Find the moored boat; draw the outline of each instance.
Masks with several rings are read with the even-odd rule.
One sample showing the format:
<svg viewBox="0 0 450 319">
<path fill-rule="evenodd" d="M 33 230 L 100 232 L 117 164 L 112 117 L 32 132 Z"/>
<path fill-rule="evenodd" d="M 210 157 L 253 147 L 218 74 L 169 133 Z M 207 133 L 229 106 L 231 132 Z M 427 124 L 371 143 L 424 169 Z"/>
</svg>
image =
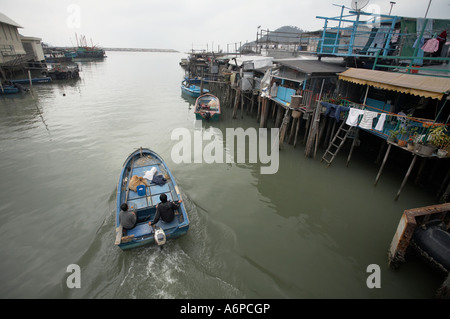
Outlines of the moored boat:
<svg viewBox="0 0 450 319">
<path fill-rule="evenodd" d="M 140 148 L 129 155 L 124 164 L 119 178 L 117 190 L 116 225 L 116 239 L 115 243 L 123 250 L 139 247 L 150 244 L 155 243 L 155 231 L 163 230 L 167 239 L 172 239 L 187 233 L 189 226 L 189 219 L 183 202 L 180 203 L 172 222 L 166 223 L 161 220 L 157 221 L 155 230 L 148 224 L 154 219 L 156 212 L 156 206 L 160 201 L 160 194 L 166 194 L 167 200 L 178 201 L 182 199 L 177 185 L 174 178 L 166 164 L 160 156 L 150 149 L 144 148 Z M 122 203 L 127 203 L 130 211 L 135 211 L 137 218 L 137 222 L 135 227 L 129 230 L 124 231 L 119 219 L 120 207 Z M 134 179 L 141 180 L 142 190 L 133 187 L 130 183 Z M 161 178 L 154 178 L 158 176 Z M 150 180 L 146 178 L 153 178 Z"/>
<path fill-rule="evenodd" d="M 19 93 L 19 88 L 12 85 L 2 85 L 2 87 L 0 89 L 0 95 L 12 94 Z"/>
<path fill-rule="evenodd" d="M 220 101 L 217 97 L 211 94 L 207 93 L 202 95 L 197 98 L 195 105 L 195 109 L 194 113 L 196 114 L 196 118 L 199 119 L 213 120 L 217 120 L 221 114 Z"/>
<path fill-rule="evenodd" d="M 203 93 L 207 93 L 210 91 L 207 89 L 203 88 L 203 90 L 202 91 L 201 87 L 191 84 L 185 81 L 183 81 L 181 86 L 182 92 L 190 96 L 194 97 L 198 97 Z"/>
<path fill-rule="evenodd" d="M 92 58 L 101 59 L 105 57 L 105 52 L 103 49 L 95 47 L 90 47 L 84 46 L 86 47 L 78 47 L 76 50 L 76 56 L 73 58 Z"/>
<path fill-rule="evenodd" d="M 37 78 L 32 78 L 31 80 L 32 84 L 41 83 L 48 83 L 52 81 L 51 77 L 41 77 Z M 29 84 L 30 83 L 30 79 L 17 79 L 15 80 L 10 80 L 11 83 L 25 84 Z"/>
</svg>

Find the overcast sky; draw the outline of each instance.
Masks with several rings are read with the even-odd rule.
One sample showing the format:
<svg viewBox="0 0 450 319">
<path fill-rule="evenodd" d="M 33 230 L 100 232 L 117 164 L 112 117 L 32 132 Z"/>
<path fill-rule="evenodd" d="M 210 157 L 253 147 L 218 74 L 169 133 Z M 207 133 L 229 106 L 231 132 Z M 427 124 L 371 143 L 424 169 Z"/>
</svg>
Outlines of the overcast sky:
<svg viewBox="0 0 450 319">
<path fill-rule="evenodd" d="M 229 44 L 256 40 L 257 26 L 265 30 L 274 30 L 285 25 L 292 25 L 308 31 L 322 29 L 325 21 L 315 16 L 331 17 L 340 15 L 340 9 L 337 5 L 350 7 L 352 0 L 225 0 L 218 1 L 202 0 L 81 0 L 0 0 L 0 11 L 23 27 L 19 31 L 22 35 L 38 37 L 44 42 L 57 46 L 69 46 L 76 45 L 75 32 L 78 36 L 84 35 L 89 42 L 104 47 L 118 47 L 172 49 L 185 52 L 193 48 L 197 50 L 209 48 L 214 44 L 214 50 L 223 49 Z M 430 0 L 397 0 L 392 9 L 392 15 L 411 17 L 424 17 Z M 432 0 L 427 17 L 431 18 L 450 19 L 450 0 Z M 388 14 L 391 7 L 390 1 L 382 0 L 373 0 L 362 10 L 377 10 L 382 14 Z"/>
</svg>

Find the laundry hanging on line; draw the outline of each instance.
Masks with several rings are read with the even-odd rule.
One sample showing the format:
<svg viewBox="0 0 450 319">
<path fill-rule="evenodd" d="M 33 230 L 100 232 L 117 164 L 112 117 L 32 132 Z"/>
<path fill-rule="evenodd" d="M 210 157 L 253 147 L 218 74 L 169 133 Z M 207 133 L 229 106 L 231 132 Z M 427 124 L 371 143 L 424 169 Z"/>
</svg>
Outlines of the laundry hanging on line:
<svg viewBox="0 0 450 319">
<path fill-rule="evenodd" d="M 372 129 L 373 123 L 373 119 L 378 116 L 378 113 L 373 111 L 369 111 L 365 110 L 363 116 L 363 117 L 360 122 L 359 125 L 360 128 L 368 129 Z"/>
<path fill-rule="evenodd" d="M 345 106 L 333 104 L 328 102 L 321 102 L 321 105 L 325 106 L 327 108 L 324 114 L 324 116 L 328 116 L 334 118 L 339 122 L 340 120 L 340 116 L 341 112 L 347 111 L 351 109 L 350 108 Z"/>
<path fill-rule="evenodd" d="M 364 129 L 373 129 L 373 120 L 379 115 L 376 125 L 374 129 L 379 131 L 383 130 L 386 119 L 386 113 L 380 113 L 373 111 L 365 110 L 354 108 L 350 108 L 349 111 L 348 116 L 345 123 L 350 126 L 358 126 Z M 360 118 L 362 114 L 362 118 Z"/>
<path fill-rule="evenodd" d="M 361 116 L 364 112 L 364 110 L 354 108 L 350 108 L 348 116 L 346 122 L 347 125 L 352 126 L 357 126 L 358 124 L 360 114 Z"/>
<path fill-rule="evenodd" d="M 436 38 L 431 38 L 433 39 L 429 39 L 421 48 L 424 52 L 432 53 L 436 52 L 439 48 L 439 40 Z"/>
</svg>

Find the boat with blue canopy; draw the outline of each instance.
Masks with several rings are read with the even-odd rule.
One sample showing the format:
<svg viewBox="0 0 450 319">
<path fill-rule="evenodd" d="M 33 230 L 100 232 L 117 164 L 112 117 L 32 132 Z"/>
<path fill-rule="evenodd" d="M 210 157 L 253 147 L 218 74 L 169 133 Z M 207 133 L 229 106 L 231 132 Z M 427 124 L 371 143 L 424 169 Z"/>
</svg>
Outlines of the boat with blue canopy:
<svg viewBox="0 0 450 319">
<path fill-rule="evenodd" d="M 179 207 L 175 212 L 175 217 L 173 221 L 167 223 L 161 220 L 156 223 L 154 227 L 150 226 L 149 222 L 153 221 L 156 213 L 156 206 L 160 201 L 160 195 L 165 193 L 168 201 L 174 201 L 176 202 L 181 200 L 181 194 L 175 180 L 168 167 L 161 157 L 152 150 L 145 148 L 140 148 L 129 155 L 124 164 L 119 178 L 117 190 L 116 223 L 116 237 L 115 244 L 123 250 L 135 248 L 150 244 L 156 244 L 161 245 L 159 236 L 162 232 L 164 236 L 164 240 L 176 238 L 187 233 L 189 226 L 189 219 L 183 202 L 179 203 Z M 137 217 L 137 222 L 135 227 L 124 231 L 119 219 L 120 209 L 121 203 L 128 203 L 128 211 L 134 211 Z"/>
<path fill-rule="evenodd" d="M 194 97 L 198 97 L 203 93 L 207 93 L 210 91 L 207 89 L 203 88 L 203 91 L 201 87 L 191 84 L 188 82 L 184 80 L 181 86 L 182 92 L 190 96 Z"/>
</svg>

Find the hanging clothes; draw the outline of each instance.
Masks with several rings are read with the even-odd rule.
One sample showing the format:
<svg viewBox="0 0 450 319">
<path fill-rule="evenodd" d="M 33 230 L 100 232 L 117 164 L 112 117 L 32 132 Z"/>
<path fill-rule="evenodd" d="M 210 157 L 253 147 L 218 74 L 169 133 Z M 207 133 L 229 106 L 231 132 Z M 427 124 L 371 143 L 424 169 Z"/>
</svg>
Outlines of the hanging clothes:
<svg viewBox="0 0 450 319">
<path fill-rule="evenodd" d="M 432 53 L 436 52 L 439 48 L 439 40 L 435 38 L 431 38 L 433 39 L 429 39 L 421 48 L 424 52 Z"/>
<path fill-rule="evenodd" d="M 359 116 L 363 114 L 364 112 L 363 110 L 354 108 L 350 108 L 348 116 L 346 122 L 347 125 L 352 126 L 357 126 L 358 124 L 358 122 Z"/>
<path fill-rule="evenodd" d="M 321 102 L 321 106 L 322 105 L 326 107 L 326 112 L 325 110 L 324 116 L 328 116 L 336 119 L 337 122 L 341 121 L 340 120 L 340 116 L 341 112 L 346 111 L 347 111 L 351 108 L 345 106 L 337 105 L 327 102 Z"/>
<path fill-rule="evenodd" d="M 382 131 L 383 129 L 386 118 L 386 113 L 381 113 L 380 118 L 379 116 L 378 121 L 376 125 L 375 130 Z"/>
<path fill-rule="evenodd" d="M 359 125 L 360 128 L 368 129 L 372 129 L 373 121 L 373 120 L 378 114 L 377 112 L 369 111 L 364 111 L 363 117 Z"/>
<path fill-rule="evenodd" d="M 439 47 L 437 51 L 432 55 L 435 57 L 441 56 L 442 50 L 444 46 L 447 41 L 447 33 L 445 29 L 437 38 L 437 39 L 439 42 Z"/>
</svg>

